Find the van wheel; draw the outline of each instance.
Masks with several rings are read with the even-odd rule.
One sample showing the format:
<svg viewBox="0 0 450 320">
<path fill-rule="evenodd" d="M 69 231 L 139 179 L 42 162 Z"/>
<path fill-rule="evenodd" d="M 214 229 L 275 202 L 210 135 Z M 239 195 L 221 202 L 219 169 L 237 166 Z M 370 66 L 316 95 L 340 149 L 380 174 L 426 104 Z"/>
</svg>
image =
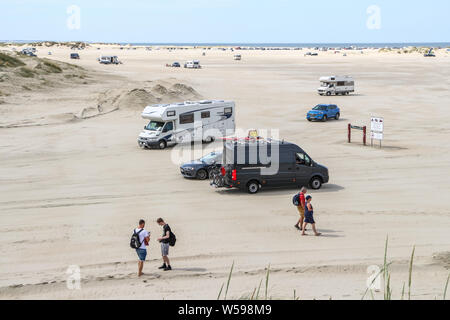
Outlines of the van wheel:
<svg viewBox="0 0 450 320">
<path fill-rule="evenodd" d="M 253 194 L 255 194 L 259 192 L 260 188 L 260 186 L 258 182 L 256 181 L 250 181 L 247 185 L 247 189 L 248 193 Z"/>
<path fill-rule="evenodd" d="M 322 187 L 322 183 L 323 183 L 321 178 L 319 177 L 313 177 L 310 182 L 310 185 L 313 190 L 318 190 Z"/>
<path fill-rule="evenodd" d="M 339 120 L 340 116 L 340 113 L 337 113 L 335 117 L 335 120 Z"/>
<path fill-rule="evenodd" d="M 196 176 L 198 180 L 206 180 L 208 177 L 208 173 L 204 170 L 202 169 L 198 171 Z"/>
<path fill-rule="evenodd" d="M 167 146 L 167 145 L 166 141 L 162 140 L 160 140 L 158 145 L 159 149 L 164 150 Z"/>
</svg>

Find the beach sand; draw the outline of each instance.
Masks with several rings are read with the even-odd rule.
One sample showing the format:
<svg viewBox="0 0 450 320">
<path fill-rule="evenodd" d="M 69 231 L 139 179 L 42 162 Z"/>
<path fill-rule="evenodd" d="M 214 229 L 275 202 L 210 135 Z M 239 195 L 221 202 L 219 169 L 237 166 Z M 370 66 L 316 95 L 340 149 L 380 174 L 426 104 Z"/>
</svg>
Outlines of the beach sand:
<svg viewBox="0 0 450 320">
<path fill-rule="evenodd" d="M 348 52 L 346 57 L 332 52 L 320 53 L 318 57 L 304 57 L 304 51 L 240 51 L 243 61 L 234 61 L 232 51 L 207 50 L 204 57 L 201 49 L 179 50 L 120 50 L 117 46 L 93 45 L 79 52 L 81 60 L 69 60 L 70 48 L 38 48 L 37 56 L 81 66 L 88 79 L 14 91 L 0 83 L 1 101 L 0 118 L 0 299 L 216 299 L 233 262 L 235 267 L 227 298 L 249 297 L 266 274 L 266 268 L 270 265 L 269 296 L 274 299 L 292 299 L 295 293 L 301 299 L 361 299 L 366 289 L 369 266 L 383 264 L 385 238 L 389 236 L 388 258 L 392 262 L 393 298 L 400 298 L 403 284 L 408 282 L 409 257 L 415 245 L 412 299 L 441 299 L 450 268 L 450 109 L 450 55 L 444 50 L 439 51 L 436 58 L 425 58 L 419 54 L 380 53 L 375 50 Z M 322 237 L 303 237 L 292 227 L 299 217 L 291 198 L 298 190 L 265 190 L 254 196 L 235 190 L 214 190 L 207 182 L 184 180 L 171 159 L 171 150 L 140 150 L 136 140 L 146 121 L 140 117 L 143 99 L 168 102 L 193 98 L 235 100 L 237 128 L 279 129 L 281 138 L 299 145 L 318 162 L 329 168 L 331 181 L 319 191 L 312 191 L 316 222 Z M 385 138 L 382 149 L 362 146 L 362 135 L 354 131 L 354 143 L 347 144 L 347 124 L 370 126 L 371 115 L 385 118 Z M 145 219 L 152 236 L 144 276 L 137 279 L 137 256 L 129 246 L 130 234 L 140 218 Z M 319 76 L 352 75 L 356 82 L 356 93 L 350 96 L 318 97 Z M 174 270 L 170 273 L 159 271 L 160 251 L 156 238 L 163 232 L 154 220 L 164 217 L 179 239 L 170 253 Z M 311 124 L 305 120 L 306 112 L 317 103 L 336 103 L 342 110 L 342 120 Z M 81 290 L 69 290 L 66 285 L 68 266 L 81 267 Z M 204 69 L 166 68 L 165 63 L 184 62 L 192 59 L 200 59 Z M 101 54 L 118 55 L 123 65 L 101 65 L 95 60 Z M 175 84 L 182 84 L 186 91 L 166 95 Z M 209 151 L 221 145 L 206 145 Z M 99 101 L 108 107 L 98 109 Z M 374 298 L 382 298 L 381 291 Z"/>
</svg>

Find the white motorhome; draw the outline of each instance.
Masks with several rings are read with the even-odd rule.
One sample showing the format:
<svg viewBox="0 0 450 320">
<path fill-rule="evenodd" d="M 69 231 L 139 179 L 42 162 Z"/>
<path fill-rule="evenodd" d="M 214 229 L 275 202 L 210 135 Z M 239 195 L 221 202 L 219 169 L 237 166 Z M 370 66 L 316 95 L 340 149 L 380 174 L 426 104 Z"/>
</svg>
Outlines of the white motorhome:
<svg viewBox="0 0 450 320">
<path fill-rule="evenodd" d="M 142 114 L 143 119 L 150 120 L 138 137 L 138 143 L 141 148 L 150 148 L 155 147 L 160 149 L 164 149 L 169 146 L 184 142 L 200 141 L 205 142 L 212 142 L 217 138 L 233 135 L 235 131 L 235 103 L 231 101 L 216 101 L 209 101 L 185 102 L 173 104 L 159 104 L 146 107 Z"/>
<path fill-rule="evenodd" d="M 329 96 L 334 95 L 347 95 L 354 92 L 355 88 L 354 79 L 349 76 L 330 76 L 326 77 L 321 77 L 320 80 L 321 85 L 318 89 L 319 95 L 325 95 Z"/>
<path fill-rule="evenodd" d="M 99 64 L 116 64 L 116 65 L 121 63 L 118 58 L 117 56 L 102 56 L 97 60 L 101 63 Z"/>
<path fill-rule="evenodd" d="M 201 68 L 200 61 L 196 60 L 192 60 L 194 61 L 188 61 L 184 64 L 184 68 L 199 69 Z"/>
</svg>

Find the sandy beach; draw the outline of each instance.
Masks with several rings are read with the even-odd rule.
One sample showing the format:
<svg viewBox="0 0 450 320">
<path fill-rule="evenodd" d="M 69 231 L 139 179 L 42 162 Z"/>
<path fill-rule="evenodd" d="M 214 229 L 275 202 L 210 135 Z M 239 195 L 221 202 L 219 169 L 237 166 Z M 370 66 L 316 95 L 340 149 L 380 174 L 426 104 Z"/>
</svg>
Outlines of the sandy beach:
<svg viewBox="0 0 450 320">
<path fill-rule="evenodd" d="M 235 266 L 227 298 L 248 298 L 266 275 L 270 264 L 269 296 L 274 299 L 292 299 L 295 293 L 301 299 L 361 299 L 366 289 L 369 265 L 383 265 L 385 239 L 389 236 L 388 258 L 391 262 L 393 298 L 400 299 L 403 284 L 408 282 L 409 258 L 415 245 L 412 299 L 441 299 L 450 268 L 450 109 L 450 54 L 446 49 L 436 50 L 436 58 L 426 58 L 419 53 L 380 52 L 374 49 L 339 52 L 320 52 L 318 57 L 303 55 L 310 50 L 241 50 L 242 62 L 232 59 L 236 52 L 213 49 L 161 50 L 93 44 L 84 50 L 74 51 L 67 47 L 37 47 L 37 57 L 57 63 L 62 72 L 31 57 L 27 67 L 36 72 L 27 77 L 0 69 L 0 299 L 216 299 L 234 261 Z M 179 165 L 171 160 L 171 150 L 140 150 L 136 140 L 146 122 L 140 115 L 145 105 L 160 102 L 177 102 L 196 99 L 223 99 L 235 101 L 237 129 L 279 129 L 281 138 L 299 145 L 318 162 L 328 167 L 331 182 L 318 191 L 312 191 L 317 226 L 323 237 L 303 237 L 292 227 L 299 217 L 291 199 L 298 190 L 287 189 L 265 190 L 253 196 L 236 190 L 215 190 L 208 182 L 186 180 L 180 175 Z M 347 124 L 370 126 L 371 115 L 385 118 L 385 138 L 382 149 L 363 146 L 361 134 L 354 132 L 354 143 L 347 144 Z M 143 278 L 137 278 L 137 254 L 129 246 L 130 236 L 140 218 L 145 219 L 152 238 Z M 318 96 L 319 76 L 350 75 L 356 79 L 356 93 L 348 96 Z M 174 270 L 169 273 L 157 270 L 161 264 L 160 249 L 156 239 L 162 232 L 155 220 L 162 216 L 179 238 L 170 255 Z M 341 108 L 342 118 L 338 121 L 310 123 L 305 118 L 307 111 L 319 103 L 335 103 Z M 68 267 L 74 265 L 81 269 L 81 290 L 69 290 L 66 285 Z M 165 64 L 200 59 L 203 69 L 167 68 Z M 96 59 L 101 55 L 117 55 L 123 65 L 100 65 Z M 222 149 L 220 144 L 204 145 L 205 151 Z M 81 60 L 70 60 L 70 52 L 78 52 Z M 12 52 L 12 46 L 3 46 L 0 51 Z M 381 291 L 374 298 L 382 299 Z"/>
</svg>

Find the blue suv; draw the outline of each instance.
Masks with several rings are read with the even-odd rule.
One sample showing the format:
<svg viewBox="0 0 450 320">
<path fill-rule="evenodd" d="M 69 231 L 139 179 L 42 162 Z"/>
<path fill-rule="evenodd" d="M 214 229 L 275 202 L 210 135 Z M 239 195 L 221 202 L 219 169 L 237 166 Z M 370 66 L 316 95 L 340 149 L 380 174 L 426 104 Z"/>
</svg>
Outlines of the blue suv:
<svg viewBox="0 0 450 320">
<path fill-rule="evenodd" d="M 322 121 L 326 121 L 331 118 L 333 118 L 337 120 L 339 120 L 340 116 L 340 110 L 338 106 L 337 105 L 325 104 L 319 104 L 310 111 L 307 114 L 307 120 L 310 121 L 317 120 Z"/>
</svg>

